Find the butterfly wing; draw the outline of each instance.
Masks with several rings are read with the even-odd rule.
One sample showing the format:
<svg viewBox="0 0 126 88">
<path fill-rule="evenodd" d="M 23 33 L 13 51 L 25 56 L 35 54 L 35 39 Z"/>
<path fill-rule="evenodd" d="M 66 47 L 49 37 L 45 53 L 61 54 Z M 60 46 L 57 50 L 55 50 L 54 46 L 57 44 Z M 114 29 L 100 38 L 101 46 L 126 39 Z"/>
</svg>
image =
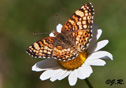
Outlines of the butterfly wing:
<svg viewBox="0 0 126 88">
<path fill-rule="evenodd" d="M 80 52 L 87 48 L 87 47 L 92 35 L 91 34 L 89 30 L 83 30 L 85 31 L 81 30 L 83 31 L 70 32 L 67 36 L 72 40 L 70 41 L 74 41 L 74 43 L 78 51 Z"/>
<path fill-rule="evenodd" d="M 52 56 L 53 50 L 53 46 L 55 38 L 56 37 L 47 37 L 34 43 L 30 46 L 28 47 L 30 48 L 27 48 L 26 52 L 32 56 L 32 57 L 39 58 L 51 58 Z"/>
<path fill-rule="evenodd" d="M 51 57 L 55 58 L 59 60 L 66 60 L 64 61 L 72 59 L 78 54 L 78 52 L 73 45 L 73 47 L 67 47 L 67 45 L 60 40 L 57 39 L 59 38 L 53 37 L 48 37 L 46 38 L 45 38 L 34 43 L 30 46 L 28 47 L 30 48 L 27 48 L 26 52 L 33 57 L 38 58 L 51 58 Z"/>
<path fill-rule="evenodd" d="M 79 8 L 79 9 L 75 11 L 73 15 L 66 21 L 62 28 L 61 32 L 64 33 L 72 31 L 71 32 L 73 31 L 82 30 L 87 30 L 85 29 L 89 30 L 93 29 L 92 28 L 93 23 L 94 11 L 93 5 L 90 3 L 86 3 L 88 4 L 85 4 Z"/>
<path fill-rule="evenodd" d="M 72 44 L 69 44 L 72 42 L 65 40 L 65 42 L 64 42 L 60 40 L 58 40 L 58 37 L 55 41 L 53 51 L 53 56 L 54 58 L 59 60 L 66 61 L 74 59 L 78 54 L 78 51 L 75 46 L 72 46 Z"/>
<path fill-rule="evenodd" d="M 66 36 L 71 38 L 71 40 L 75 42 L 75 44 L 77 47 L 79 51 L 85 50 L 83 49 L 86 48 L 87 45 L 85 44 L 88 44 L 90 39 L 91 39 L 92 33 L 92 28 L 93 22 L 94 12 L 93 5 L 90 3 L 88 3 L 86 4 L 81 7 L 76 11 L 75 12 L 66 22 L 63 26 L 61 32 L 66 35 Z"/>
</svg>

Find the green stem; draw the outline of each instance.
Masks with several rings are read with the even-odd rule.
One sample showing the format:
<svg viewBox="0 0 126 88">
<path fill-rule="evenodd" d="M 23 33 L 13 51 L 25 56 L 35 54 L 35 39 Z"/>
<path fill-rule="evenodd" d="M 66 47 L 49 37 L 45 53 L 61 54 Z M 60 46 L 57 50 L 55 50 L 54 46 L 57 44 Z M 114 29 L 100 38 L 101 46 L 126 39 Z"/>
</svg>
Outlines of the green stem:
<svg viewBox="0 0 126 88">
<path fill-rule="evenodd" d="M 93 87 L 87 78 L 86 77 L 85 81 L 89 88 L 93 88 Z"/>
</svg>

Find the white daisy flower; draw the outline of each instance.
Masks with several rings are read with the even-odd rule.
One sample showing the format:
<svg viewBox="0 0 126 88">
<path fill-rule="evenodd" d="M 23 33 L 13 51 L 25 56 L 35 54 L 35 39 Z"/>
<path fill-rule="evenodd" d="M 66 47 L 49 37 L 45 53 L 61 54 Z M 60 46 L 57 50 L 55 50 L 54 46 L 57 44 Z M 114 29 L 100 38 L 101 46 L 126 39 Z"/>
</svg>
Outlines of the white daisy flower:
<svg viewBox="0 0 126 88">
<path fill-rule="evenodd" d="M 85 79 L 89 77 L 93 71 L 91 67 L 92 66 L 103 66 L 107 63 L 102 59 L 108 59 L 113 60 L 113 58 L 112 54 L 106 51 L 102 51 L 99 49 L 101 49 L 107 45 L 109 41 L 107 40 L 103 40 L 96 43 L 96 42 L 100 37 L 102 33 L 102 30 L 98 28 L 96 24 L 94 24 L 93 27 L 93 37 L 87 49 L 79 53 L 79 54 L 75 59 L 68 61 L 60 61 L 53 59 L 47 59 L 39 62 L 35 64 L 32 68 L 32 70 L 37 72 L 41 71 L 45 71 L 41 74 L 40 78 L 42 81 L 45 80 L 50 79 L 50 81 L 54 82 L 56 80 L 61 80 L 67 77 L 68 75 L 68 79 L 70 86 L 74 86 L 76 84 L 77 80 L 77 78 L 81 79 Z M 57 27 L 57 31 L 60 32 L 61 32 L 62 25 L 60 23 Z M 50 36 L 52 37 L 54 36 L 51 32 Z"/>
</svg>

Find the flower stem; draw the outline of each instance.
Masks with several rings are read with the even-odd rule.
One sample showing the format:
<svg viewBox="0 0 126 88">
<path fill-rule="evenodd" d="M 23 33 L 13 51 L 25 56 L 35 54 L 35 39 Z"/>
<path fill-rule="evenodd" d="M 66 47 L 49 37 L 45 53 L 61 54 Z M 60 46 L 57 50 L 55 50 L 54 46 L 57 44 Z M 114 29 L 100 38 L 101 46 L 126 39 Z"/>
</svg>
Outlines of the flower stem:
<svg viewBox="0 0 126 88">
<path fill-rule="evenodd" d="M 89 88 L 93 88 L 93 87 L 87 78 L 86 77 L 85 81 L 87 84 Z"/>
</svg>

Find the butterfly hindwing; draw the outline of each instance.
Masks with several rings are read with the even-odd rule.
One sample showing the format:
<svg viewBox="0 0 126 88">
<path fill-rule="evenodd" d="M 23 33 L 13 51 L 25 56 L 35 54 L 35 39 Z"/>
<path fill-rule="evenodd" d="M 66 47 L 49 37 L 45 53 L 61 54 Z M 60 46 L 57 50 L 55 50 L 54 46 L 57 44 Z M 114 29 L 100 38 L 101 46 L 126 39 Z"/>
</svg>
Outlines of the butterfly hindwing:
<svg viewBox="0 0 126 88">
<path fill-rule="evenodd" d="M 83 30 L 81 31 L 71 32 L 67 35 L 71 40 L 72 42 L 73 40 L 75 45 L 73 45 L 77 47 L 75 48 L 80 52 L 81 52 L 88 47 L 88 44 L 91 38 L 91 34 L 89 30 Z"/>
<path fill-rule="evenodd" d="M 53 57 L 56 59 L 65 61 L 74 59 L 78 53 L 78 51 L 74 45 L 68 40 L 68 42 L 65 38 L 65 41 L 63 41 L 57 40 L 60 38 L 56 38 L 53 50 Z M 61 36 L 64 37 L 66 36 Z"/>
</svg>

